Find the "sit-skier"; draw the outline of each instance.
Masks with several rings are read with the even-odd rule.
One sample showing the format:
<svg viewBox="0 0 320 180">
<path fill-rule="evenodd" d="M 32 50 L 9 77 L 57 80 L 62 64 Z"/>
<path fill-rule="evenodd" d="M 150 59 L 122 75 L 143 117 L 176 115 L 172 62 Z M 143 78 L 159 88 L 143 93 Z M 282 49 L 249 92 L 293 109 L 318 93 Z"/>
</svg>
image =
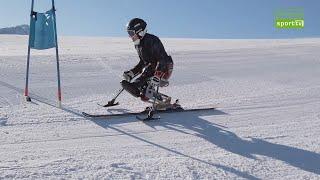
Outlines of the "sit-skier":
<svg viewBox="0 0 320 180">
<path fill-rule="evenodd" d="M 147 24 L 144 20 L 137 18 L 133 18 L 127 25 L 127 31 L 130 37 L 134 43 L 135 49 L 137 50 L 140 60 L 138 64 L 133 68 L 131 70 L 125 71 L 123 75 L 124 79 L 121 83 L 124 89 L 135 97 L 139 97 L 142 101 L 146 101 L 151 102 L 155 101 L 157 110 L 159 108 L 165 108 L 169 106 L 171 101 L 171 97 L 157 92 L 158 87 L 165 87 L 169 85 L 169 79 L 172 73 L 173 69 L 173 61 L 171 57 L 172 56 L 168 56 L 161 41 L 157 36 L 147 33 Z M 141 75 L 132 82 L 130 80 L 139 75 Z"/>
</svg>

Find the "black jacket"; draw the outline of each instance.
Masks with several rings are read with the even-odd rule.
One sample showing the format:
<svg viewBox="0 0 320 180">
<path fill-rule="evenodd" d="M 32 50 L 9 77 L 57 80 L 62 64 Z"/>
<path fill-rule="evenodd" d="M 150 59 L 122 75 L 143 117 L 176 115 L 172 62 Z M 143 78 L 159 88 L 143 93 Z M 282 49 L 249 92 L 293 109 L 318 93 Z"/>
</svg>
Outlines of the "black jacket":
<svg viewBox="0 0 320 180">
<path fill-rule="evenodd" d="M 173 62 L 171 56 L 168 56 L 164 48 L 162 43 L 158 37 L 154 35 L 146 33 L 142 40 L 141 38 L 140 44 L 135 46 L 136 49 L 138 53 L 140 60 L 138 64 L 132 69 L 131 70 L 134 74 L 138 74 L 142 73 L 143 68 L 147 67 L 144 71 L 144 76 L 153 76 L 153 75 L 155 71 L 159 71 L 166 72 L 168 67 L 168 64 L 173 64 Z"/>
</svg>

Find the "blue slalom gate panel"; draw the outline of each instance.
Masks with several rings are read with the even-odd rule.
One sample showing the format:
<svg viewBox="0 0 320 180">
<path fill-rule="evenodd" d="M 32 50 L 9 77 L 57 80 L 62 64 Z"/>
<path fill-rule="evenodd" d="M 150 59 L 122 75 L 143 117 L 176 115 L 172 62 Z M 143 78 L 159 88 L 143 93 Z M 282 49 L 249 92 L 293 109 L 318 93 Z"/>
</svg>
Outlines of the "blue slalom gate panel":
<svg viewBox="0 0 320 180">
<path fill-rule="evenodd" d="M 54 14 L 54 10 L 52 9 L 44 13 L 42 13 L 34 12 L 32 16 L 31 15 L 30 32 L 30 48 L 35 49 L 41 50 L 56 47 L 56 43 L 55 38 L 56 31 L 54 23 L 55 23 Z"/>
</svg>

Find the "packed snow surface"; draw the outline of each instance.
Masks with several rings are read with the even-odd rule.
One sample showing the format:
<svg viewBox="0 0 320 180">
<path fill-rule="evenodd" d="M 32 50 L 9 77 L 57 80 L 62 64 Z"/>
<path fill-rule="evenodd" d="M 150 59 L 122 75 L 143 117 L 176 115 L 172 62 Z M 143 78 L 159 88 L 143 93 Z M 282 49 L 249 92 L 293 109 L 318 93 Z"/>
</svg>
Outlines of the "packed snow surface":
<svg viewBox="0 0 320 180">
<path fill-rule="evenodd" d="M 23 94 L 24 89 L 28 40 L 26 36 L 0 35 L 0 179 L 50 179 L 54 178 L 107 179 L 320 179 L 320 39 L 303 39 L 217 40 L 189 39 L 162 39 L 167 51 L 171 54 L 175 62 L 174 71 L 169 87 L 163 88 L 161 92 L 168 94 L 174 99 L 179 99 L 182 106 L 187 108 L 202 107 L 217 107 L 215 111 L 162 114 L 160 120 L 147 122 L 138 121 L 134 116 L 109 119 L 91 119 L 80 116 L 82 111 L 99 114 L 105 114 L 142 111 L 148 105 L 124 92 L 119 98 L 120 105 L 107 109 L 97 106 L 97 103 L 106 103 L 120 87 L 121 74 L 135 65 L 139 60 L 132 43 L 128 38 L 117 38 L 61 37 L 59 41 L 63 104 L 61 109 L 57 107 L 57 91 L 55 50 L 40 51 L 32 50 L 30 69 L 30 94 L 33 102 L 25 102 Z"/>
</svg>

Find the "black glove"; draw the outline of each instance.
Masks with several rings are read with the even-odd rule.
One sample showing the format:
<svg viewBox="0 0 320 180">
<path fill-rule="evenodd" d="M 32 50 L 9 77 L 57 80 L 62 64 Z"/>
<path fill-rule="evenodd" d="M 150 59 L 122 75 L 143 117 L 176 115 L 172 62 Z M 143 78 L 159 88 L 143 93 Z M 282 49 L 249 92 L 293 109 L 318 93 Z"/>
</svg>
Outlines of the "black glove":
<svg viewBox="0 0 320 180">
<path fill-rule="evenodd" d="M 123 74 L 123 79 L 129 82 L 134 78 L 134 73 L 131 71 L 125 71 Z"/>
</svg>

